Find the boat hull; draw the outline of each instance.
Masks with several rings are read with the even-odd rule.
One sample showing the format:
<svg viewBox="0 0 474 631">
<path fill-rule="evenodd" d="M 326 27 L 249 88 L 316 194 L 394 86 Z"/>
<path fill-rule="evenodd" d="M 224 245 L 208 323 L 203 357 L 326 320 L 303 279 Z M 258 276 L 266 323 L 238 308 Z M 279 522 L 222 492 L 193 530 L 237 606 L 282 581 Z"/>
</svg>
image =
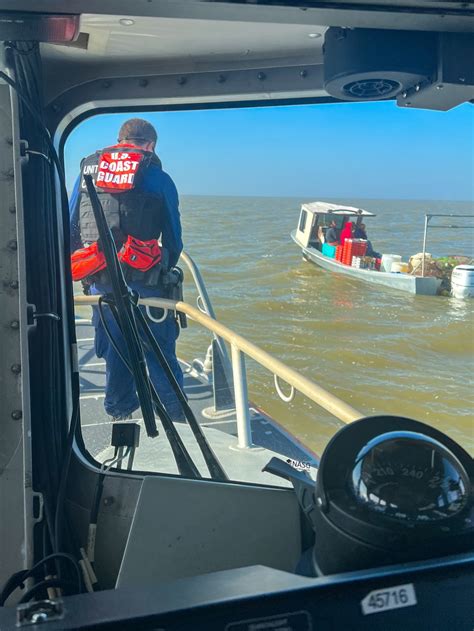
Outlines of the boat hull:
<svg viewBox="0 0 474 631">
<path fill-rule="evenodd" d="M 421 277 L 398 273 L 390 273 L 352 267 L 341 263 L 325 256 L 315 248 L 303 246 L 296 238 L 296 231 L 292 231 L 291 237 L 302 250 L 304 258 L 326 270 L 352 277 L 367 282 L 384 286 L 418 295 L 436 295 L 441 283 L 440 279 L 433 277 Z"/>
</svg>

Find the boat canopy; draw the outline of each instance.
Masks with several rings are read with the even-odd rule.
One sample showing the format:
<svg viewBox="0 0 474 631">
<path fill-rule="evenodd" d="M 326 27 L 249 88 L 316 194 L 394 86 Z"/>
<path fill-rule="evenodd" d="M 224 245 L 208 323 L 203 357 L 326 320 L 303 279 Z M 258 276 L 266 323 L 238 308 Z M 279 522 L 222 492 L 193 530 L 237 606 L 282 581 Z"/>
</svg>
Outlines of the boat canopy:
<svg viewBox="0 0 474 631">
<path fill-rule="evenodd" d="M 302 204 L 302 210 L 315 214 L 327 214 L 350 215 L 371 216 L 375 216 L 375 214 L 365 210 L 354 207 L 335 204 L 319 201 Z"/>
</svg>

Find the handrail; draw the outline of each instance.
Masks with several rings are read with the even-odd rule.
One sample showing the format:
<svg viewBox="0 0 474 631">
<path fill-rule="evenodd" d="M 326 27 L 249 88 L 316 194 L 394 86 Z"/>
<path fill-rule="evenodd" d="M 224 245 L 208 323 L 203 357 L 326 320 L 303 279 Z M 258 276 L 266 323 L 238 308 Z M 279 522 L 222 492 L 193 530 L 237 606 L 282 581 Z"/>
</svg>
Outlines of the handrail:
<svg viewBox="0 0 474 631">
<path fill-rule="evenodd" d="M 213 319 L 216 320 L 216 316 L 202 276 L 197 266 L 191 256 L 184 251 L 182 251 L 180 257 L 180 261 L 183 261 L 186 265 L 191 274 L 198 293 L 198 309 L 199 307 L 199 299 L 203 306 L 204 310 L 199 309 Z M 230 361 L 227 349 L 219 336 L 214 333 L 214 337 L 221 353 L 224 363 L 224 369 L 228 374 L 230 370 Z"/>
<path fill-rule="evenodd" d="M 458 229 L 474 228 L 473 224 L 465 226 L 450 225 L 430 226 L 430 222 L 433 217 L 447 217 L 474 218 L 474 215 L 470 214 L 446 213 L 426 213 L 425 216 L 424 231 L 423 240 L 422 263 L 422 267 L 421 274 L 424 278 L 425 266 L 425 259 L 427 242 L 427 238 L 428 228 L 435 228 Z"/>
<path fill-rule="evenodd" d="M 349 423 L 363 417 L 363 414 L 317 384 L 286 365 L 256 345 L 191 305 L 181 301 L 175 301 L 159 298 L 140 298 L 140 304 L 184 313 L 190 318 L 225 340 L 230 343 L 232 347 L 246 354 L 271 372 L 285 381 L 318 405 L 345 423 Z M 100 296 L 75 296 L 75 303 L 81 305 L 96 305 Z"/>
<path fill-rule="evenodd" d="M 216 319 L 215 313 L 212 306 L 204 281 L 193 259 L 184 251 L 182 251 L 180 257 L 180 261 L 182 260 L 188 268 L 193 278 L 194 282 L 199 294 L 201 295 L 205 311 L 211 318 Z"/>
</svg>

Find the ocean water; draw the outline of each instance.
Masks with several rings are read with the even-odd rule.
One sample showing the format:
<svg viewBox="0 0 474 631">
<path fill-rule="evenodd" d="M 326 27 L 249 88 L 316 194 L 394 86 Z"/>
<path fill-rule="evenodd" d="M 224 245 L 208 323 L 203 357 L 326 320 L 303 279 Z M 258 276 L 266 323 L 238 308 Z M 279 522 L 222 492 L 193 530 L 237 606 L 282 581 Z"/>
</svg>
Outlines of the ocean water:
<svg viewBox="0 0 474 631">
<path fill-rule="evenodd" d="M 289 234 L 297 225 L 301 203 L 314 199 L 182 196 L 181 208 L 185 249 L 199 266 L 219 320 L 367 415 L 389 413 L 407 416 L 430 424 L 444 431 L 474 454 L 474 301 L 459 301 L 452 298 L 416 296 L 368 284 L 324 271 L 304 260 Z M 462 202 L 352 199 L 336 201 L 364 208 L 378 215 L 366 222 L 369 237 L 377 251 L 404 255 L 403 259 L 422 251 L 424 213 L 474 213 L 472 204 Z M 280 400 L 274 388 L 272 375 L 249 359 L 247 363 L 250 399 L 269 413 L 318 454 L 341 425 L 339 421 L 300 394 L 289 405 Z M 430 229 L 427 250 L 435 256 L 462 254 L 474 256 L 474 230 Z M 179 355 L 188 360 L 203 356 L 210 341 L 210 334 L 191 321 L 188 329 L 182 332 L 178 345 Z M 185 300 L 195 305 L 196 293 L 188 276 L 185 286 Z M 474 226 L 474 221 L 457 219 L 455 223 Z"/>
</svg>

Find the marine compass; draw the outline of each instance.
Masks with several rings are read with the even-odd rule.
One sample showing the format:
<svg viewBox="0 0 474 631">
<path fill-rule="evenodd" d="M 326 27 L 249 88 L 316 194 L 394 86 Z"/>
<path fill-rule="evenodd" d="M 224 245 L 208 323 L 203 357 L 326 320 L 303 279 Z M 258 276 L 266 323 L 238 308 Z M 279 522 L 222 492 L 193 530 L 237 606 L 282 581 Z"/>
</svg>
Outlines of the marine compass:
<svg viewBox="0 0 474 631">
<path fill-rule="evenodd" d="M 316 480 L 314 509 L 310 516 L 315 533 L 314 562 L 317 573 L 326 574 L 426 559 L 468 551 L 474 548 L 474 470 L 472 458 L 461 446 L 437 429 L 414 420 L 391 416 L 381 416 L 361 419 L 342 428 L 329 443 L 322 456 Z"/>
</svg>

